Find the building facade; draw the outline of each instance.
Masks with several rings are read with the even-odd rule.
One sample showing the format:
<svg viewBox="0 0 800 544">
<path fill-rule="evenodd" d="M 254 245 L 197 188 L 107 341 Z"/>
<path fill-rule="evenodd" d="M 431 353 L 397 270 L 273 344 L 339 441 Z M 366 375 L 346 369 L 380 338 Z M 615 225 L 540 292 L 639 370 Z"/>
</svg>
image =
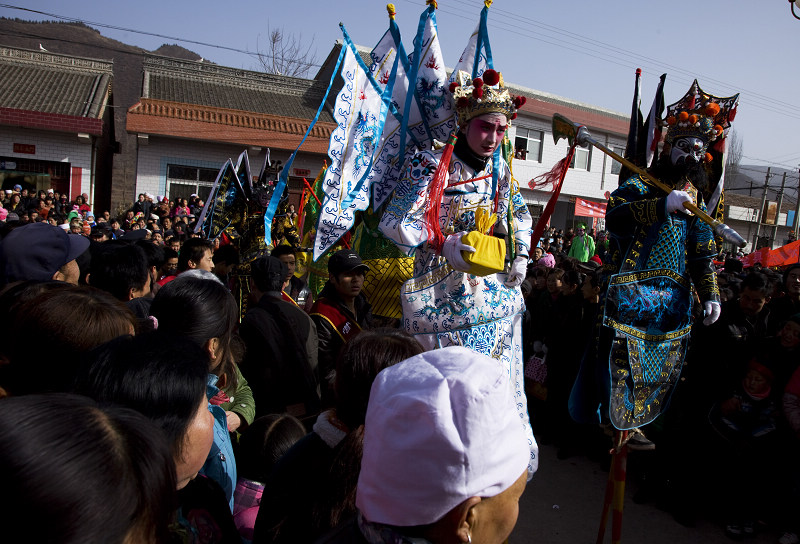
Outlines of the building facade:
<svg viewBox="0 0 800 544">
<path fill-rule="evenodd" d="M 112 62 L 0 46 L 0 182 L 4 191 L 18 184 L 30 190 L 49 189 L 68 194 L 71 199 L 82 193 L 90 194 L 90 202 L 105 195 L 110 188 L 110 172 L 113 150 L 109 111 L 113 66 Z"/>
</svg>

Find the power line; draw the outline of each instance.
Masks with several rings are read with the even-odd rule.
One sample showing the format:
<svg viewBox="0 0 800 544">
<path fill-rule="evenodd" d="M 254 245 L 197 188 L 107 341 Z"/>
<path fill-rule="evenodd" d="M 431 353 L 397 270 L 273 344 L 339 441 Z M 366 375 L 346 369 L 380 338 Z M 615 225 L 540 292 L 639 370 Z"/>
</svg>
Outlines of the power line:
<svg viewBox="0 0 800 544">
<path fill-rule="evenodd" d="M 162 38 L 168 40 L 187 43 L 245 54 L 253 57 L 260 58 L 266 55 L 262 53 L 221 45 L 183 38 L 176 37 L 102 23 L 94 22 L 76 18 L 64 16 L 23 7 L 0 3 L 0 7 L 4 8 L 20 10 L 75 23 L 80 23 L 89 26 L 94 26 Z M 298 64 L 307 66 L 308 68 L 315 67 L 320 68 L 320 64 L 305 62 L 295 59 L 288 59 Z M 281 60 L 287 60 L 286 58 L 280 57 Z"/>
<path fill-rule="evenodd" d="M 747 159 L 759 161 L 770 165 L 775 166 L 789 170 L 797 170 L 798 166 L 796 165 L 792 165 L 770 161 L 763 159 L 752 157 L 746 155 L 742 155 L 742 157 Z"/>
<path fill-rule="evenodd" d="M 655 72 L 668 70 L 696 79 L 696 75 L 682 68 L 585 36 L 515 13 L 496 8 L 492 11 L 506 16 L 504 22 L 491 22 L 490 26 L 496 27 L 507 33 L 535 40 L 622 67 L 629 68 L 631 63 L 617 61 L 605 53 L 609 50 L 636 59 L 655 68 Z M 233 47 L 139 30 L 103 23 L 89 21 L 9 4 L 0 4 L 0 7 L 18 10 L 76 23 L 145 35 L 186 43 L 235 52 L 258 58 L 263 57 L 261 53 Z M 742 89 L 745 104 L 752 100 L 762 109 L 778 113 L 783 116 L 800 120 L 800 107 L 759 93 Z M 514 20 L 521 21 L 556 36 L 541 35 L 533 32 L 528 28 L 509 22 Z M 439 11 L 464 19 L 471 20 L 464 13 L 438 7 Z M 707 76 L 704 80 L 732 89 L 737 86 Z M 790 165 L 751 157 L 746 158 L 786 168 L 794 168 Z M 299 61 L 303 66 L 320 68 L 321 64 Z M 584 44 L 593 48 L 590 52 L 579 44 Z M 564 35 L 567 39 L 559 38 Z M 409 0 L 412 4 L 417 3 Z"/>
</svg>

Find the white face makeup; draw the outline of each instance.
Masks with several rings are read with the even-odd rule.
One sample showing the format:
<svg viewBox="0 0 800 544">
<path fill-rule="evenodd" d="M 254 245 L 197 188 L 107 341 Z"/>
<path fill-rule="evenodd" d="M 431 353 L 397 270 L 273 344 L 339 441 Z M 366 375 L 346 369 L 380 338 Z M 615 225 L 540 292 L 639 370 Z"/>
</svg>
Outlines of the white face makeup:
<svg viewBox="0 0 800 544">
<path fill-rule="evenodd" d="M 490 157 L 502 142 L 508 125 L 507 119 L 503 113 L 489 113 L 481 115 L 470 120 L 465 130 L 466 139 L 469 147 L 475 154 L 481 157 Z"/>
<path fill-rule="evenodd" d="M 676 139 L 673 143 L 670 154 L 670 158 L 673 165 L 677 165 L 689 162 L 699 164 L 703 159 L 706 149 L 706 143 L 700 138 L 689 136 Z"/>
</svg>

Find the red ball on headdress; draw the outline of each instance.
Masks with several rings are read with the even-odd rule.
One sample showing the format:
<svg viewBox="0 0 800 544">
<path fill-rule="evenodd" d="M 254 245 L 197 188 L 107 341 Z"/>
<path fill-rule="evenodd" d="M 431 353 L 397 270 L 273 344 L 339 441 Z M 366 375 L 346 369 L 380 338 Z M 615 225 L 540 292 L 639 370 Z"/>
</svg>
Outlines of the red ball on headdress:
<svg viewBox="0 0 800 544">
<path fill-rule="evenodd" d="M 511 119 L 513 120 L 517 118 L 517 114 L 516 112 L 512 114 Z"/>
<path fill-rule="evenodd" d="M 475 98 L 478 99 L 482 98 L 484 93 L 482 87 L 475 87 L 472 93 Z"/>
<path fill-rule="evenodd" d="M 473 81 L 472 84 L 474 88 L 480 88 L 484 85 L 484 81 L 480 77 L 476 77 Z"/>
<path fill-rule="evenodd" d="M 450 93 L 454 93 L 455 91 L 458 87 L 459 86 L 457 82 L 456 83 L 455 81 L 450 83 L 449 88 Z"/>
<path fill-rule="evenodd" d="M 458 108 L 465 108 L 469 106 L 469 99 L 465 97 L 461 96 L 463 97 L 458 98 L 457 103 L 458 104 L 456 104 Z"/>
<path fill-rule="evenodd" d="M 483 76 L 484 82 L 488 85 L 492 86 L 497 84 L 499 81 L 499 73 L 492 69 L 488 69 L 484 71 Z"/>
</svg>

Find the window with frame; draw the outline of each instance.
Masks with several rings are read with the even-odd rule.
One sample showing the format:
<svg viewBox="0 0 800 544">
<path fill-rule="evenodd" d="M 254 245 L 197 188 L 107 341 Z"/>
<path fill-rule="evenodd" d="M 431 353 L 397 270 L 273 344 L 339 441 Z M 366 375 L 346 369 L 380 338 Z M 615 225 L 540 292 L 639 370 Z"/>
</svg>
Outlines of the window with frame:
<svg viewBox="0 0 800 544">
<path fill-rule="evenodd" d="M 587 148 L 580 147 L 576 147 L 574 156 L 570 164 L 570 168 L 581 170 L 590 171 L 591 157 L 591 147 Z"/>
<path fill-rule="evenodd" d="M 171 164 L 167 164 L 167 181 L 166 186 L 167 196 L 171 199 L 184 198 L 188 199 L 193 194 L 197 194 L 203 201 L 207 200 L 218 172 L 216 169 L 172 164 Z"/>
<path fill-rule="evenodd" d="M 612 159 L 611 170 L 611 175 L 619 175 L 622 166 L 620 162 Z M 617 146 L 612 146 L 612 150 L 619 155 L 624 157 L 625 149 Z"/>
<path fill-rule="evenodd" d="M 514 159 L 527 160 L 538 162 L 542 162 L 542 143 L 544 135 L 543 131 L 517 127 L 516 132 L 514 146 L 515 155 Z"/>
</svg>

